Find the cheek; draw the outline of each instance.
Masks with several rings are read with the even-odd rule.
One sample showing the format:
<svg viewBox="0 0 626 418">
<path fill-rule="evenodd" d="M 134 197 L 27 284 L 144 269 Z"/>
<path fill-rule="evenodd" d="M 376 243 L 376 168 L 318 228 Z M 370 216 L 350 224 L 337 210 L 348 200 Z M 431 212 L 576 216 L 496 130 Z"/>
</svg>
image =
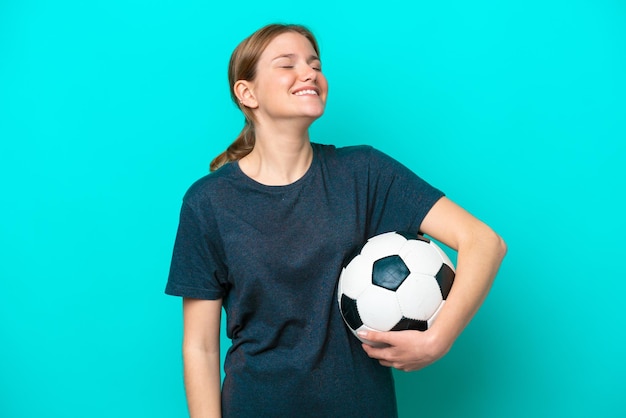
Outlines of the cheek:
<svg viewBox="0 0 626 418">
<path fill-rule="evenodd" d="M 282 72 L 278 74 L 274 74 L 274 76 L 270 78 L 268 78 L 268 84 L 271 84 L 275 86 L 281 86 L 293 84 L 294 80 L 295 82 L 293 75 L 288 72 Z"/>
<path fill-rule="evenodd" d="M 269 83 L 265 85 L 265 91 L 266 95 L 268 95 L 270 100 L 276 99 L 281 100 L 277 98 L 282 96 L 283 93 L 288 93 L 293 86 L 294 82 L 293 78 L 286 75 L 281 75 L 273 78 Z"/>
<path fill-rule="evenodd" d="M 258 92 L 262 92 L 263 94 L 271 96 L 280 90 L 289 89 L 293 83 L 292 77 L 289 77 L 289 75 L 276 75 L 272 77 L 258 78 L 257 89 Z"/>
<path fill-rule="evenodd" d="M 328 91 L 328 82 L 326 78 L 322 75 L 318 75 L 317 83 L 320 88 L 325 93 L 329 92 Z"/>
<path fill-rule="evenodd" d="M 295 77 L 291 74 L 285 74 L 278 77 L 277 78 L 277 82 L 280 86 L 287 87 L 287 88 L 292 87 L 295 82 L 296 82 Z"/>
</svg>

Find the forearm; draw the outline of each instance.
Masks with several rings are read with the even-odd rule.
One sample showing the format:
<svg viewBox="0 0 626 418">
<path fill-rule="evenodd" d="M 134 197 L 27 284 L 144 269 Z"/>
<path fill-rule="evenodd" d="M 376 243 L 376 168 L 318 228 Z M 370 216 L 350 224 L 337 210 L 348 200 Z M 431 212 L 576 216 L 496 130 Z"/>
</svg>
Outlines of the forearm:
<svg viewBox="0 0 626 418">
<path fill-rule="evenodd" d="M 447 300 L 432 328 L 432 335 L 441 351 L 447 352 L 453 343 L 474 316 L 488 294 L 503 258 L 506 253 L 506 246 L 503 240 L 488 227 L 484 226 L 466 239 L 459 242 L 456 273 L 455 281 Z"/>
<path fill-rule="evenodd" d="M 190 418 L 217 418 L 221 417 L 221 389 L 220 366 L 220 357 L 219 352 L 212 352 L 204 350 L 200 348 L 188 347 L 184 347 L 183 351 L 184 367 L 184 377 L 186 394 Z"/>
</svg>

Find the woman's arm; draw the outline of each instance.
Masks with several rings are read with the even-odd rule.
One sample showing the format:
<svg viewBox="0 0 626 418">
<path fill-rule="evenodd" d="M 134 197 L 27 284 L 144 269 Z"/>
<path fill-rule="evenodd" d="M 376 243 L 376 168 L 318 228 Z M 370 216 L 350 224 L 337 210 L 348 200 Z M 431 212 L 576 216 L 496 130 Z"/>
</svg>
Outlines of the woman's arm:
<svg viewBox="0 0 626 418">
<path fill-rule="evenodd" d="M 184 330 L 183 343 L 184 378 L 189 414 L 191 418 L 221 418 L 221 386 L 220 363 L 220 328 L 222 300 L 203 300 L 184 298 L 183 303 Z"/>
<path fill-rule="evenodd" d="M 414 331 L 390 332 L 371 332 L 363 334 L 364 338 L 371 341 L 385 343 L 389 347 L 377 348 L 364 344 L 363 347 L 369 356 L 379 360 L 381 364 L 406 371 L 418 370 L 432 363 L 447 353 L 456 339 L 477 311 L 487 295 L 507 249 L 503 240 L 488 226 L 448 199 L 444 197 L 433 206 L 422 223 L 420 231 L 458 251 L 455 281 L 447 300 L 432 328 L 424 332 Z"/>
</svg>

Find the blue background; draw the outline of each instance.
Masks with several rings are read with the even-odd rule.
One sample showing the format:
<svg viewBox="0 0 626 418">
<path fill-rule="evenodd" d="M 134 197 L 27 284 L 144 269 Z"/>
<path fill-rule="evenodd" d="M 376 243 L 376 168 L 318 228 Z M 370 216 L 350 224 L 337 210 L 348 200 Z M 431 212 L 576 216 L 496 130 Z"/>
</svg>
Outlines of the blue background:
<svg viewBox="0 0 626 418">
<path fill-rule="evenodd" d="M 260 26 L 275 21 L 304 23 L 318 35 L 331 92 L 326 114 L 311 128 L 314 141 L 342 145 L 368 143 L 396 157 L 493 227 L 506 239 L 510 251 L 486 303 L 445 359 L 418 373 L 396 373 L 401 417 L 616 417 L 626 415 L 625 384 L 623 237 L 626 231 L 622 198 L 626 176 L 626 3 L 616 0 L 541 1 L 333 2 L 240 1 L 224 7 L 198 0 L 69 1 L 0 0 L 0 20 L 0 416 L 7 417 L 173 417 L 186 415 L 181 364 L 181 302 L 163 294 L 182 194 L 193 181 L 207 173 L 210 160 L 230 143 L 242 126 L 242 117 L 230 100 L 226 76 L 227 59 L 238 42 Z"/>
</svg>

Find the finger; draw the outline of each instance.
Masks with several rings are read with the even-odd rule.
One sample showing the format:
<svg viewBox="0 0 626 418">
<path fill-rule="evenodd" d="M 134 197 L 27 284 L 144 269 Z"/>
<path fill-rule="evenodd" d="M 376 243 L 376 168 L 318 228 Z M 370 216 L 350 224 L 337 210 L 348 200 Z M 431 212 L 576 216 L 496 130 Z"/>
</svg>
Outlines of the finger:
<svg viewBox="0 0 626 418">
<path fill-rule="evenodd" d="M 362 347 L 368 356 L 374 358 L 375 356 L 376 350 L 377 349 L 366 343 L 362 343 Z"/>
<path fill-rule="evenodd" d="M 381 360 L 383 357 L 380 355 L 382 354 L 380 349 L 372 346 L 366 343 L 363 343 L 362 346 L 363 349 L 369 357 L 374 359 Z"/>
<path fill-rule="evenodd" d="M 391 345 L 390 338 L 392 333 L 388 332 L 371 331 L 367 331 L 363 330 L 358 332 L 358 336 L 363 339 L 365 343 L 374 343 L 369 345 L 371 345 L 382 347 Z"/>
</svg>

